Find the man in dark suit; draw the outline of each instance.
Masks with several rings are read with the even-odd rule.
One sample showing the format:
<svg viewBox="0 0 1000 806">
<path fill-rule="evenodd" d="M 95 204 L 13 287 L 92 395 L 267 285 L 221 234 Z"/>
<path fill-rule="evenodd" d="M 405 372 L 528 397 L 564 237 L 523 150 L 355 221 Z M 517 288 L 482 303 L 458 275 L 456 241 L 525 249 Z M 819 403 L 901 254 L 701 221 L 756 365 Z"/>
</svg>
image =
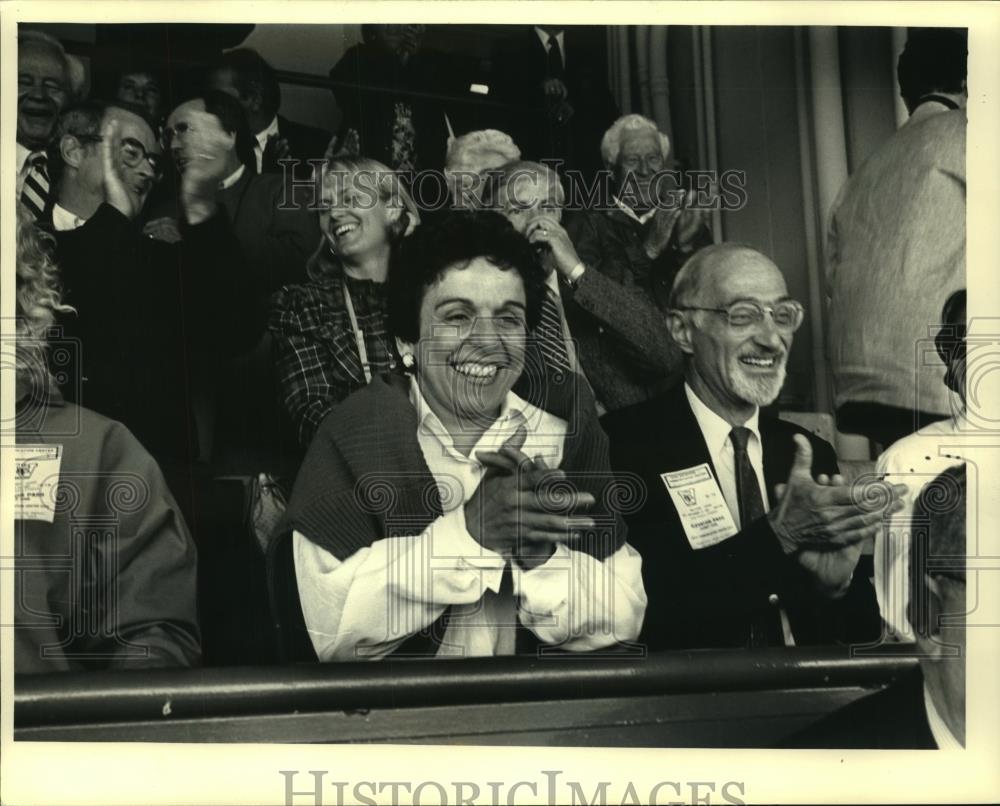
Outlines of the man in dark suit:
<svg viewBox="0 0 1000 806">
<path fill-rule="evenodd" d="M 230 140 L 209 120 L 199 120 L 191 158 L 180 183 L 181 240 L 172 244 L 142 234 L 136 220 L 162 167 L 163 154 L 142 109 L 88 102 L 63 112 L 48 156 L 57 197 L 50 219 L 66 302 L 77 310 L 60 318 L 67 337 L 79 339 L 81 365 L 75 374 L 81 384 L 64 387 L 67 398 L 124 423 L 157 460 L 186 517 L 191 516 L 191 472 L 199 453 L 192 379 L 202 365 L 212 366 L 219 356 L 249 347 L 262 329 L 262 317 L 254 312 L 254 282 L 246 276 L 242 251 L 216 198 Z"/>
<path fill-rule="evenodd" d="M 493 55 L 495 99 L 507 105 L 508 114 L 505 124 L 497 127 L 509 132 L 527 160 L 562 159 L 565 169 L 578 169 L 588 179 L 600 169 L 599 146 L 603 133 L 620 114 L 607 83 L 605 59 L 594 59 L 596 37 L 603 37 L 603 30 L 582 26 L 524 26 L 517 34 L 499 43 Z"/>
<path fill-rule="evenodd" d="M 962 464 L 948 468 L 926 487 L 917 498 L 913 515 L 913 546 L 910 556 L 911 589 L 923 593 L 910 599 L 909 612 L 914 625 L 919 666 L 880 692 L 861 698 L 794 735 L 784 746 L 794 748 L 917 749 L 958 749 L 965 746 L 966 568 L 966 466 Z"/>
<path fill-rule="evenodd" d="M 267 312 L 270 295 L 282 286 L 306 281 L 306 261 L 321 240 L 318 215 L 304 199 L 293 199 L 290 183 L 279 174 L 257 174 L 253 172 L 252 137 L 239 102 L 227 93 L 210 90 L 178 106 L 168 116 L 165 133 L 175 165 L 183 178 L 191 157 L 190 131 L 197 128 L 199 116 L 208 114 L 235 144 L 226 154 L 224 174 L 217 195 L 218 203 L 229 220 L 244 257 L 244 270 L 258 292 L 255 308 L 263 318 Z M 215 394 L 216 423 L 212 453 L 215 466 L 226 472 L 253 472 L 273 465 L 280 445 L 278 395 L 270 333 L 264 332 L 254 350 L 212 368 L 212 390 Z"/>
<path fill-rule="evenodd" d="M 417 24 L 362 25 L 363 42 L 348 49 L 330 72 L 331 85 L 342 118 L 338 139 L 338 150 L 360 153 L 403 173 L 443 169 L 449 132 L 446 118 L 447 96 L 456 95 L 460 86 L 447 57 L 422 47 L 426 26 Z"/>
<path fill-rule="evenodd" d="M 722 244 L 703 249 L 684 265 L 675 282 L 668 321 L 673 338 L 684 355 L 684 383 L 663 395 L 604 417 L 616 472 L 636 474 L 645 486 L 645 496 L 629 519 L 630 537 L 644 558 L 644 580 L 650 599 L 642 638 L 650 648 L 763 646 L 875 639 L 880 629 L 874 592 L 864 574 L 853 575 L 864 541 L 873 537 L 886 511 L 895 511 L 903 487 L 885 488 L 881 497 L 855 495 L 839 476 L 833 447 L 793 425 L 760 416 L 760 409 L 777 399 L 793 334 L 804 318 L 803 306 L 789 298 L 782 273 L 768 258 L 744 245 Z"/>
<path fill-rule="evenodd" d="M 295 169 L 296 178 L 307 178 L 313 169 L 306 162 L 323 158 L 330 140 L 330 134 L 318 128 L 295 122 L 279 114 L 281 103 L 281 89 L 273 68 L 255 51 L 249 48 L 240 48 L 223 54 L 210 71 L 207 84 L 208 89 L 221 90 L 239 99 L 255 139 L 254 148 L 257 173 L 282 173 L 280 160 L 291 159 L 299 161 Z"/>
</svg>

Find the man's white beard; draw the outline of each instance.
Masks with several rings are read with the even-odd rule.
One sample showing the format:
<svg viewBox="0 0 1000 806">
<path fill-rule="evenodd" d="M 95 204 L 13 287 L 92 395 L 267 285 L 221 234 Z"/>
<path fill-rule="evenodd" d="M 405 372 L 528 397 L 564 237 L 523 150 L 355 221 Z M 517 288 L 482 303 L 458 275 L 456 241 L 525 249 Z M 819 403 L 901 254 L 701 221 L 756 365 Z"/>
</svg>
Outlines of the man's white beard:
<svg viewBox="0 0 1000 806">
<path fill-rule="evenodd" d="M 735 394 L 741 399 L 748 403 L 761 407 L 769 405 L 777 399 L 786 377 L 786 363 L 783 359 L 780 366 L 776 368 L 775 373 L 769 376 L 757 376 L 746 373 L 738 359 L 734 359 L 735 369 L 730 372 L 730 383 Z"/>
</svg>

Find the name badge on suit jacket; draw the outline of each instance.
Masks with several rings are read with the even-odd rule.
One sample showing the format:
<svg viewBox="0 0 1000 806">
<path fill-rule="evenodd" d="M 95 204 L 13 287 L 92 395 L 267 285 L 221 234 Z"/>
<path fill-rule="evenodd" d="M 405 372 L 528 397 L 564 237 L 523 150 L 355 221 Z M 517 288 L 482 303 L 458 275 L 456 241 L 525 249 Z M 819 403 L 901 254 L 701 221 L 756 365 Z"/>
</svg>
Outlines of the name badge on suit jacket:
<svg viewBox="0 0 1000 806">
<path fill-rule="evenodd" d="M 660 476 L 673 502 L 691 547 L 696 550 L 713 546 L 736 534 L 737 529 L 731 513 L 708 463 L 703 463 L 687 469 L 663 473 Z"/>
<path fill-rule="evenodd" d="M 62 449 L 62 445 L 28 444 L 16 445 L 15 454 L 15 484 L 14 488 L 15 508 L 15 518 L 21 520 L 37 520 L 53 524 L 57 489 L 59 483 Z"/>
</svg>

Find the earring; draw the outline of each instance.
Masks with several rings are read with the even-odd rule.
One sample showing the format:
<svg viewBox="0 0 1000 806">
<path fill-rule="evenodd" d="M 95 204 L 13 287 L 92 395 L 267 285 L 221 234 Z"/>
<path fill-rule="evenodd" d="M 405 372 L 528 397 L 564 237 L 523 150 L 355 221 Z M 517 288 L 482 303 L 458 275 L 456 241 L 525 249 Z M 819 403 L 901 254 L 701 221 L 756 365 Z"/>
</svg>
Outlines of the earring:
<svg viewBox="0 0 1000 806">
<path fill-rule="evenodd" d="M 401 359 L 404 369 L 409 373 L 414 372 L 416 367 L 416 358 L 412 352 L 405 352 L 401 355 Z"/>
</svg>

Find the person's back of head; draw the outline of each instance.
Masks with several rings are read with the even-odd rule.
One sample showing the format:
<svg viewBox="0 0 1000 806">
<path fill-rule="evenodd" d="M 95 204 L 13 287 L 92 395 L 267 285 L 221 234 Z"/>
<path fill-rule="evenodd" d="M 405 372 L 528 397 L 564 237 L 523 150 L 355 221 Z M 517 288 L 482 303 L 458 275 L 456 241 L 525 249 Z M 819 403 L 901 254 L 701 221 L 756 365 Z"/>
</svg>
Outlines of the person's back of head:
<svg viewBox="0 0 1000 806">
<path fill-rule="evenodd" d="M 900 93 L 908 110 L 911 114 L 923 97 L 930 94 L 940 94 L 950 96 L 964 96 L 966 89 L 967 65 L 967 34 L 965 29 L 941 28 L 910 28 L 905 48 L 898 59 L 897 71 Z"/>
</svg>

